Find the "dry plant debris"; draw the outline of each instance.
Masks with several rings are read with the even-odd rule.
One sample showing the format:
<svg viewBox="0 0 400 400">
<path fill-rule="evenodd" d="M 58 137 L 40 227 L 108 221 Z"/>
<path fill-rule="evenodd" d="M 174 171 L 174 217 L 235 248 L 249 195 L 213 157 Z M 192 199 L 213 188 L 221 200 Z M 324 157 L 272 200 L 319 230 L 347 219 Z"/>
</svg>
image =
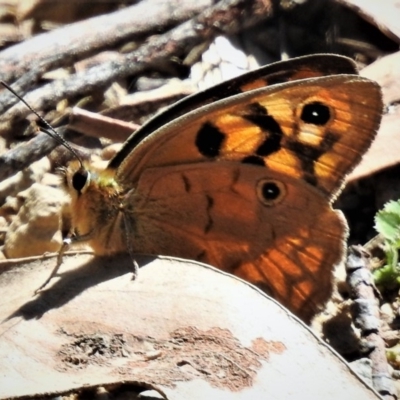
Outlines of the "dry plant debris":
<svg viewBox="0 0 400 400">
<path fill-rule="evenodd" d="M 160 109 L 189 94 L 251 68 L 284 58 L 316 53 L 336 53 L 346 55 L 356 60 L 363 75 L 378 82 L 382 86 L 386 110 L 377 139 L 363 161 L 348 179 L 348 186 L 336 203 L 345 213 L 350 225 L 350 244 L 363 244 L 375 236 L 373 216 L 388 200 L 400 198 L 399 172 L 400 142 L 398 138 L 400 111 L 399 107 L 400 57 L 398 50 L 400 39 L 400 10 L 395 0 L 365 2 L 352 0 L 309 1 L 228 0 L 215 2 L 208 0 L 170 0 L 60 2 L 44 0 L 10 0 L 0 2 L 0 62 L 1 78 L 10 84 L 73 145 L 82 157 L 100 165 L 106 164 L 129 134 Z M 56 143 L 40 131 L 36 118 L 10 93 L 4 90 L 0 94 L 0 222 L 1 258 L 15 258 L 54 252 L 70 226 L 69 211 L 57 186 L 56 169 L 69 161 L 70 155 L 57 147 Z M 375 329 L 391 349 L 392 368 L 388 370 L 398 391 L 399 361 L 399 292 L 383 293 L 383 299 L 379 299 L 381 327 Z M 351 323 L 349 307 L 342 297 L 350 294 L 342 276 L 338 281 L 340 306 L 333 312 L 348 316 L 334 317 L 346 324 L 346 330 L 361 341 L 362 336 Z M 360 346 L 343 346 L 341 354 L 351 362 L 371 353 Z M 385 385 L 381 393 L 387 399 L 396 398 L 396 392 Z M 325 321 L 320 328 L 321 333 L 329 331 Z"/>
</svg>

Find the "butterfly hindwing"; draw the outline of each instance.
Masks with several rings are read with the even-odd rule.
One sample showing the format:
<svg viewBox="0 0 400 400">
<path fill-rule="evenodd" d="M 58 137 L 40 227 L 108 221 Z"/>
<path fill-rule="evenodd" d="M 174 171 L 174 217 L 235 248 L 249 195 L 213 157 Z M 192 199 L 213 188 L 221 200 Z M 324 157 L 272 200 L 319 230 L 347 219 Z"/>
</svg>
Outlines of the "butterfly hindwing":
<svg viewBox="0 0 400 400">
<path fill-rule="evenodd" d="M 266 290 L 279 301 L 307 321 L 329 297 L 332 283 L 331 266 L 339 262 L 344 252 L 345 222 L 340 213 L 334 212 L 326 201 L 315 188 L 302 185 L 297 179 L 288 178 L 265 168 L 233 162 L 222 161 L 218 163 L 211 162 L 151 168 L 144 171 L 136 188 L 127 199 L 127 212 L 134 226 L 132 243 L 135 251 L 153 254 L 161 254 L 198 260 L 210 264 L 244 279 Z"/>
</svg>

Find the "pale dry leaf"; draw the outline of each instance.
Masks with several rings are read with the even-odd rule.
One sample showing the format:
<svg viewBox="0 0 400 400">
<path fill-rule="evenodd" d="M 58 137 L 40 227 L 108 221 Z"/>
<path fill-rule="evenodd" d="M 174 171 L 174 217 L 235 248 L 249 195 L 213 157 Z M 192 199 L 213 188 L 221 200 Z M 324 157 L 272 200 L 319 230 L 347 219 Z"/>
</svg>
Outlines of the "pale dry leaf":
<svg viewBox="0 0 400 400">
<path fill-rule="evenodd" d="M 238 399 L 297 399 L 301 398 L 314 399 L 378 399 L 377 394 L 357 377 L 343 360 L 288 311 L 250 284 L 203 264 L 173 258 L 137 257 L 141 272 L 136 280 L 132 281 L 132 261 L 128 258 L 102 259 L 81 255 L 67 258 L 59 278 L 52 281 L 46 289 L 34 297 L 33 292 L 44 280 L 54 264 L 54 258 L 1 263 L 0 288 L 4 300 L 0 305 L 1 330 L 0 353 L 0 399 L 47 394 L 65 394 L 77 389 L 130 382 L 155 389 L 169 400 Z"/>
<path fill-rule="evenodd" d="M 397 104 L 400 102 L 400 52 L 398 52 L 378 60 L 362 70 L 359 74 L 365 77 L 374 80 L 380 84 L 382 88 L 384 103 L 389 108 L 387 113 L 383 115 L 381 125 L 376 138 L 369 149 L 353 172 L 348 176 L 347 181 L 350 182 L 375 173 L 386 168 L 396 165 L 400 162 L 400 143 L 399 139 L 400 133 L 400 109 Z"/>
</svg>

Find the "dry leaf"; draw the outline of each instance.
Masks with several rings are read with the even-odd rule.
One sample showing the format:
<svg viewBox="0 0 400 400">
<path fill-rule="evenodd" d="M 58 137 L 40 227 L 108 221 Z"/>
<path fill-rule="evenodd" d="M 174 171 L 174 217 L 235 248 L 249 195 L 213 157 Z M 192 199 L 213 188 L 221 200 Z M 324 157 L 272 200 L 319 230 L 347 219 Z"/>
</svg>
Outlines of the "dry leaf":
<svg viewBox="0 0 400 400">
<path fill-rule="evenodd" d="M 0 288 L 4 300 L 0 306 L 1 329 L 0 356 L 0 399 L 47 394 L 54 396 L 83 388 L 102 386 L 106 388 L 115 383 L 135 383 L 143 387 L 152 387 L 169 400 L 238 399 L 379 399 L 376 393 L 358 378 L 344 361 L 287 310 L 248 283 L 206 265 L 180 259 L 145 257 L 137 258 L 141 267 L 138 279 L 132 282 L 132 261 L 128 258 L 101 259 L 82 254 L 74 257 L 67 257 L 59 279 L 54 279 L 44 291 L 33 297 L 33 290 L 40 285 L 54 265 L 54 258 L 1 262 Z"/>
</svg>

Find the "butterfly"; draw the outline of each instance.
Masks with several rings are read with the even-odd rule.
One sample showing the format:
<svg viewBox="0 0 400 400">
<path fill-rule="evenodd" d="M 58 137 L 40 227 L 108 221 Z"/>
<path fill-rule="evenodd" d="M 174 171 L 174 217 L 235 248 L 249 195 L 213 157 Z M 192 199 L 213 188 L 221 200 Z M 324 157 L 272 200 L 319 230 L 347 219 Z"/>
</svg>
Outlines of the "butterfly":
<svg viewBox="0 0 400 400">
<path fill-rule="evenodd" d="M 154 117 L 131 136 L 105 169 L 97 171 L 77 160 L 69 165 L 64 174 L 64 185 L 71 198 L 72 222 L 75 240 L 87 242 L 97 256 L 129 252 L 182 257 L 204 262 L 249 281 L 264 290 L 305 321 L 309 320 L 329 298 L 332 288 L 332 268 L 342 260 L 347 234 L 347 225 L 341 213 L 332 209 L 331 204 L 341 190 L 345 176 L 354 168 L 370 145 L 379 126 L 383 107 L 380 88 L 377 84 L 358 75 L 353 60 L 336 55 L 313 55 L 271 64 L 183 99 Z"/>
</svg>

